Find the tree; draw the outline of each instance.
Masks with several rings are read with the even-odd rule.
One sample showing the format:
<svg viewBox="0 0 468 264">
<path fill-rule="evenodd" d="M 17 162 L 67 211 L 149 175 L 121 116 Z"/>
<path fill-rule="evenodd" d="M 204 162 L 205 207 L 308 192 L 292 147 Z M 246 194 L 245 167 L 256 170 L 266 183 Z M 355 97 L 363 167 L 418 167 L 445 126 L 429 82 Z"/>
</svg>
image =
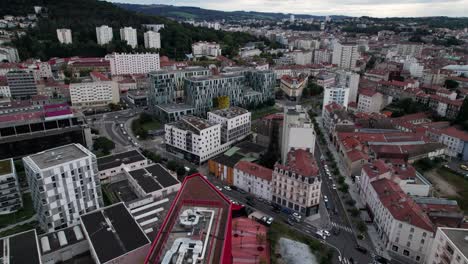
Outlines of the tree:
<svg viewBox="0 0 468 264">
<path fill-rule="evenodd" d="M 363 233 L 367 231 L 367 225 L 361 220 L 357 222 L 357 228 L 359 231 L 359 232 Z"/>
<path fill-rule="evenodd" d="M 178 166 L 176 169 L 176 173 L 178 177 L 181 177 L 185 175 L 186 174 L 186 170 L 185 170 L 184 166 Z"/>
<path fill-rule="evenodd" d="M 459 83 L 458 82 L 453 80 L 447 79 L 444 84 L 445 87 L 450 90 L 454 90 L 458 88 L 459 87 Z"/>
<path fill-rule="evenodd" d="M 464 100 L 459 112 L 455 121 L 456 123 L 461 125 L 464 130 L 468 131 L 468 98 L 467 96 Z"/>
<path fill-rule="evenodd" d="M 177 171 L 177 169 L 179 166 L 178 162 L 173 160 L 170 160 L 167 164 L 167 168 L 172 171 Z"/>
<path fill-rule="evenodd" d="M 99 137 L 94 140 L 93 147 L 94 150 L 102 152 L 104 155 L 110 154 L 110 151 L 114 149 L 115 147 L 115 143 L 107 138 L 105 137 Z"/>
</svg>

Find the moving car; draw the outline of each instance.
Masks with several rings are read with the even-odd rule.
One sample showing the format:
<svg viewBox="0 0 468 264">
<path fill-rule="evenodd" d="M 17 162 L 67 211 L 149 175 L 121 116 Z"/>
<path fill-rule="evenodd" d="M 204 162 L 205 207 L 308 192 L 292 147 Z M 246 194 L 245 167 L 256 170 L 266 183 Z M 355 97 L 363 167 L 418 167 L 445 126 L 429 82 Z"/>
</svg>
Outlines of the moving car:
<svg viewBox="0 0 468 264">
<path fill-rule="evenodd" d="M 332 187 L 333 190 L 336 190 L 337 189 L 336 184 L 333 184 Z"/>
<path fill-rule="evenodd" d="M 327 203 L 328 202 L 328 198 L 325 194 L 323 197 L 324 202 Z"/>
<path fill-rule="evenodd" d="M 228 186 L 224 186 L 224 189 L 228 191 L 229 191 L 233 190 Z"/>
<path fill-rule="evenodd" d="M 216 185 L 216 187 L 215 185 L 216 189 L 219 189 L 217 190 L 222 191 L 222 188 L 221 187 Z"/>
</svg>

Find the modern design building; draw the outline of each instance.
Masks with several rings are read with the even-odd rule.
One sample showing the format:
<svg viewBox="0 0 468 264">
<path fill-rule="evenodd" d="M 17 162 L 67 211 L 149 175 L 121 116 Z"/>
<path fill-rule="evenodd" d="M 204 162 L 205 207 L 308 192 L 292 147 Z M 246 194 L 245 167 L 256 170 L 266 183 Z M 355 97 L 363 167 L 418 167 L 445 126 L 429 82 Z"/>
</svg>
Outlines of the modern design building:
<svg viewBox="0 0 468 264">
<path fill-rule="evenodd" d="M 131 27 L 122 27 L 124 28 L 120 28 L 120 36 L 121 40 L 126 41 L 128 45 L 132 47 L 132 48 L 136 48 L 138 44 L 137 35 L 137 30 Z"/>
<path fill-rule="evenodd" d="M 233 185 L 255 196 L 266 200 L 271 202 L 272 196 L 272 178 L 273 170 L 264 167 L 254 163 L 246 161 L 239 161 L 234 167 L 234 177 Z"/>
<path fill-rule="evenodd" d="M 165 218 L 153 243 L 144 264 L 195 263 L 215 263 L 232 264 L 232 259 L 231 246 L 232 212 L 233 204 L 219 191 L 201 174 L 196 174 L 186 177 Z"/>
<path fill-rule="evenodd" d="M 221 50 L 220 45 L 214 42 L 206 42 L 200 41 L 202 42 L 197 42 L 192 44 L 192 52 L 194 57 L 196 58 L 206 56 L 204 57 L 215 58 L 221 55 Z"/>
<path fill-rule="evenodd" d="M 63 29 L 58 29 L 56 30 L 58 41 L 62 44 L 72 44 L 72 33 L 70 29 L 62 28 Z"/>
<path fill-rule="evenodd" d="M 160 33 L 153 31 L 148 31 L 144 33 L 144 42 L 145 48 L 161 49 L 161 44 Z"/>
<path fill-rule="evenodd" d="M 280 82 L 280 89 L 285 93 L 287 98 L 294 101 L 300 98 L 302 95 L 303 90 L 306 86 L 308 81 L 308 77 L 306 76 L 299 76 L 295 77 L 287 75 L 285 75 L 281 77 Z"/>
<path fill-rule="evenodd" d="M 113 37 L 113 28 L 106 25 L 103 25 L 99 27 L 96 27 L 96 30 L 97 44 L 102 45 L 108 44 L 108 43 L 112 41 Z"/>
<path fill-rule="evenodd" d="M 428 253 L 428 257 L 425 263 L 428 264 L 437 264 L 441 263 L 450 264 L 463 264 L 468 263 L 468 229 L 456 228 L 438 227 L 431 249 Z"/>
<path fill-rule="evenodd" d="M 37 94 L 37 88 L 33 71 L 25 70 L 16 70 L 6 73 L 6 77 L 10 92 L 11 96 L 16 99 L 28 99 Z"/>
<path fill-rule="evenodd" d="M 110 55 L 106 55 L 106 59 L 110 61 L 110 70 L 112 75 L 137 74 L 146 74 L 152 71 L 156 71 L 160 69 L 160 62 L 158 53 L 144 53 L 138 54 L 114 53 Z"/>
<path fill-rule="evenodd" d="M 334 46 L 333 48 L 332 63 L 337 65 L 340 68 L 352 70 L 356 67 L 356 63 L 359 58 L 358 45 L 355 43 L 348 43 L 344 42 L 344 43 L 337 42 Z"/>
<path fill-rule="evenodd" d="M 0 209 L 0 215 L 12 213 L 18 211 L 22 206 L 22 199 L 15 167 L 12 159 L 7 159 L 3 160 L 0 160 L 0 202 L 1 200 Z"/>
<path fill-rule="evenodd" d="M 231 108 L 217 110 L 208 112 L 208 121 L 219 124 L 221 124 L 221 144 L 240 140 L 244 138 L 251 133 L 251 113 L 245 109 L 238 107 L 229 107 Z"/>
<path fill-rule="evenodd" d="M 79 223 L 79 216 L 86 213 L 97 209 L 103 206 L 103 201 L 100 182 L 98 175 L 96 156 L 91 152 L 79 144 L 70 144 L 31 155 L 23 158 L 25 171 L 31 191 L 34 207 L 38 215 L 37 219 L 41 228 L 47 231 L 51 231 L 73 225 Z"/>
<path fill-rule="evenodd" d="M 285 165 L 279 163 L 275 164 L 272 180 L 272 202 L 300 213 L 306 216 L 318 213 L 321 191 L 321 178 L 319 174 L 319 170 L 316 162 L 311 152 L 301 149 L 289 151 Z"/>
<path fill-rule="evenodd" d="M 282 130 L 281 160 L 284 165 L 287 161 L 288 154 L 291 150 L 298 149 L 302 149 L 312 153 L 314 153 L 315 147 L 316 136 L 313 123 L 308 114 L 306 110 L 301 107 L 299 104 L 294 107 L 285 107 L 284 112 L 284 116 Z"/>
</svg>

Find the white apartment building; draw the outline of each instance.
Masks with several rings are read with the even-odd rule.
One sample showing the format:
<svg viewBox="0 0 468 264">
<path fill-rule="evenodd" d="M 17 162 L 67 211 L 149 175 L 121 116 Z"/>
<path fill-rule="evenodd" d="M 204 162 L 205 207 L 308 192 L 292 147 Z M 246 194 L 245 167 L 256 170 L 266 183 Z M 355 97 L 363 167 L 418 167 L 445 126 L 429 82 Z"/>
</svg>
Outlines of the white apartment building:
<svg viewBox="0 0 468 264">
<path fill-rule="evenodd" d="M 35 75 L 35 78 L 38 80 L 45 78 L 52 78 L 53 76 L 52 69 L 49 63 L 47 62 L 39 62 L 35 65 L 37 65 L 37 67 L 34 71 Z"/>
<path fill-rule="evenodd" d="M 51 231 L 78 224 L 80 215 L 97 209 L 103 206 L 101 187 L 97 172 L 96 156 L 84 147 L 78 144 L 70 144 L 31 155 L 23 158 L 25 171 L 31 191 L 34 207 L 38 215 L 37 218 L 42 229 L 47 231 Z"/>
<path fill-rule="evenodd" d="M 137 74 L 146 74 L 152 71 L 160 70 L 160 59 L 158 53 L 144 53 L 138 54 L 114 53 L 110 55 L 106 55 L 106 59 L 110 61 L 110 67 L 112 75 Z"/>
<path fill-rule="evenodd" d="M 163 24 L 143 24 L 142 26 L 147 29 L 152 31 L 159 32 L 159 30 L 163 29 L 166 26 Z"/>
<path fill-rule="evenodd" d="M 326 87 L 324 90 L 324 94 L 323 107 L 333 102 L 334 102 L 346 108 L 348 107 L 349 99 L 349 88 L 348 88 L 341 86 L 334 86 L 332 87 Z"/>
<path fill-rule="evenodd" d="M 332 86 L 334 86 L 336 82 L 336 75 L 335 73 L 325 72 L 321 72 L 316 78 L 317 81 L 317 85 L 321 86 L 325 88 Z"/>
<path fill-rule="evenodd" d="M 78 83 L 70 83 L 69 88 L 71 101 L 73 106 L 80 107 L 100 107 L 105 106 L 111 103 L 118 103 L 120 100 L 119 90 L 116 82 L 110 80 L 102 81 L 92 81 L 89 80 Z"/>
<path fill-rule="evenodd" d="M 137 30 L 131 27 L 125 27 L 120 29 L 120 34 L 121 40 L 126 41 L 128 45 L 132 47 L 132 48 L 136 48 L 138 44 L 137 35 Z"/>
<path fill-rule="evenodd" d="M 336 79 L 335 83 L 338 85 L 345 87 L 349 89 L 349 97 L 348 101 L 351 102 L 357 102 L 358 91 L 360 79 L 360 75 L 354 72 L 341 70 L 337 70 L 339 71 L 336 71 Z"/>
<path fill-rule="evenodd" d="M 148 31 L 144 33 L 144 42 L 145 48 L 150 48 L 159 49 L 161 48 L 161 44 L 160 33 L 153 31 Z"/>
<path fill-rule="evenodd" d="M 63 29 L 58 29 L 56 30 L 57 34 L 58 41 L 62 44 L 72 44 L 72 34 L 70 29 L 62 28 Z"/>
<path fill-rule="evenodd" d="M 1 61 L 6 60 L 9 62 L 19 62 L 20 60 L 19 56 L 18 51 L 16 48 L 7 46 L 0 46 L 0 59 Z"/>
<path fill-rule="evenodd" d="M 11 159 L 0 160 L 0 198 L 1 202 L 0 207 L 0 215 L 13 213 L 17 211 L 22 208 L 22 198 L 19 184 L 13 159 L 9 158 Z"/>
<path fill-rule="evenodd" d="M 239 141 L 249 135 L 251 131 L 251 113 L 245 109 L 238 107 L 229 107 L 231 108 L 216 110 L 207 113 L 208 121 L 217 124 L 221 124 L 221 144 L 229 142 Z"/>
<path fill-rule="evenodd" d="M 412 43 L 399 43 L 396 48 L 397 54 L 404 57 L 407 56 L 417 57 L 421 56 L 422 51 L 424 46 L 422 44 Z"/>
<path fill-rule="evenodd" d="M 358 47 L 356 43 L 341 43 L 337 42 L 334 46 L 333 48 L 332 63 L 337 65 L 340 69 L 341 68 L 352 70 L 355 69 L 357 60 L 359 59 L 359 56 Z"/>
<path fill-rule="evenodd" d="M 313 62 L 314 64 L 331 63 L 332 59 L 332 52 L 328 51 L 330 50 L 322 49 L 315 49 L 313 55 Z"/>
<path fill-rule="evenodd" d="M 201 163 L 216 155 L 220 154 L 228 148 L 221 148 L 221 125 L 204 119 L 193 116 L 182 116 L 179 121 L 167 124 L 165 124 L 165 139 L 166 149 L 171 152 L 176 153 L 187 160 L 198 163 Z"/>
<path fill-rule="evenodd" d="M 424 67 L 425 66 L 417 62 L 417 60 L 413 58 L 413 59 L 406 60 L 403 65 L 403 70 L 407 70 L 410 73 L 411 77 L 421 78 L 423 75 Z"/>
<path fill-rule="evenodd" d="M 294 149 L 302 149 L 312 153 L 314 153 L 315 147 L 316 136 L 313 124 L 306 109 L 303 109 L 299 104 L 294 107 L 286 107 L 284 111 L 283 128 L 282 135 L 281 154 L 281 158 L 283 165 L 287 161 L 287 157 L 289 152 Z"/>
<path fill-rule="evenodd" d="M 288 55 L 294 58 L 294 63 L 298 65 L 307 65 L 312 63 L 313 53 L 312 51 L 294 51 L 288 54 Z"/>
<path fill-rule="evenodd" d="M 468 229 L 442 227 L 438 227 L 431 249 L 429 252 L 428 257 L 425 263 L 428 264 L 437 264 L 441 263 L 446 264 L 468 264 Z"/>
<path fill-rule="evenodd" d="M 384 103 L 384 99 L 382 94 L 378 92 L 370 90 L 362 90 L 359 94 L 359 100 L 358 102 L 357 109 L 359 112 L 374 113 L 380 113 L 380 110 L 384 108 L 385 107 Z"/>
<path fill-rule="evenodd" d="M 295 150 L 291 150 L 288 154 L 286 165 L 281 164 L 279 163 L 275 164 L 272 180 L 272 202 L 300 213 L 303 215 L 308 216 L 318 213 L 321 191 L 321 180 L 318 167 L 312 153 L 302 149 Z"/>
<path fill-rule="evenodd" d="M 106 25 L 103 25 L 99 27 L 96 27 L 96 30 L 97 44 L 102 45 L 108 44 L 108 43 L 112 41 L 113 37 L 113 28 Z"/>
<path fill-rule="evenodd" d="M 432 243 L 434 235 L 434 227 L 428 216 L 424 213 L 420 206 L 414 202 L 412 198 L 403 192 L 399 185 L 391 180 L 385 178 L 371 182 L 366 191 L 366 198 L 365 202 L 371 211 L 374 217 L 373 221 L 378 233 L 381 242 L 392 258 L 396 258 L 404 263 L 424 263 Z"/>
<path fill-rule="evenodd" d="M 271 201 L 272 197 L 272 188 L 271 186 L 273 170 L 266 168 L 254 163 L 246 161 L 239 161 L 234 167 L 234 175 L 233 184 L 237 187 L 260 198 Z"/>
<path fill-rule="evenodd" d="M 221 50 L 220 45 L 214 42 L 197 42 L 192 44 L 192 52 L 194 57 L 202 57 L 204 56 L 212 58 L 216 58 L 216 57 L 221 55 Z"/>
<path fill-rule="evenodd" d="M 5 82 L 0 82 L 0 97 L 11 97 L 11 94 L 10 89 L 7 83 Z"/>
</svg>

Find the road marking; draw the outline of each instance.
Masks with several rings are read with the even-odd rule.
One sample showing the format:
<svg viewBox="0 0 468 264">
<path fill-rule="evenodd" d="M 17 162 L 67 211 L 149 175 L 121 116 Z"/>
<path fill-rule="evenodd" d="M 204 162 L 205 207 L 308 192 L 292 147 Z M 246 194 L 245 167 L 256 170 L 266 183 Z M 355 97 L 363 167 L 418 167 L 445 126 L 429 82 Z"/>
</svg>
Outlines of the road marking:
<svg viewBox="0 0 468 264">
<path fill-rule="evenodd" d="M 350 227 L 341 225 L 334 222 L 331 222 L 332 226 L 342 229 L 348 232 L 353 233 L 352 229 Z"/>
</svg>

